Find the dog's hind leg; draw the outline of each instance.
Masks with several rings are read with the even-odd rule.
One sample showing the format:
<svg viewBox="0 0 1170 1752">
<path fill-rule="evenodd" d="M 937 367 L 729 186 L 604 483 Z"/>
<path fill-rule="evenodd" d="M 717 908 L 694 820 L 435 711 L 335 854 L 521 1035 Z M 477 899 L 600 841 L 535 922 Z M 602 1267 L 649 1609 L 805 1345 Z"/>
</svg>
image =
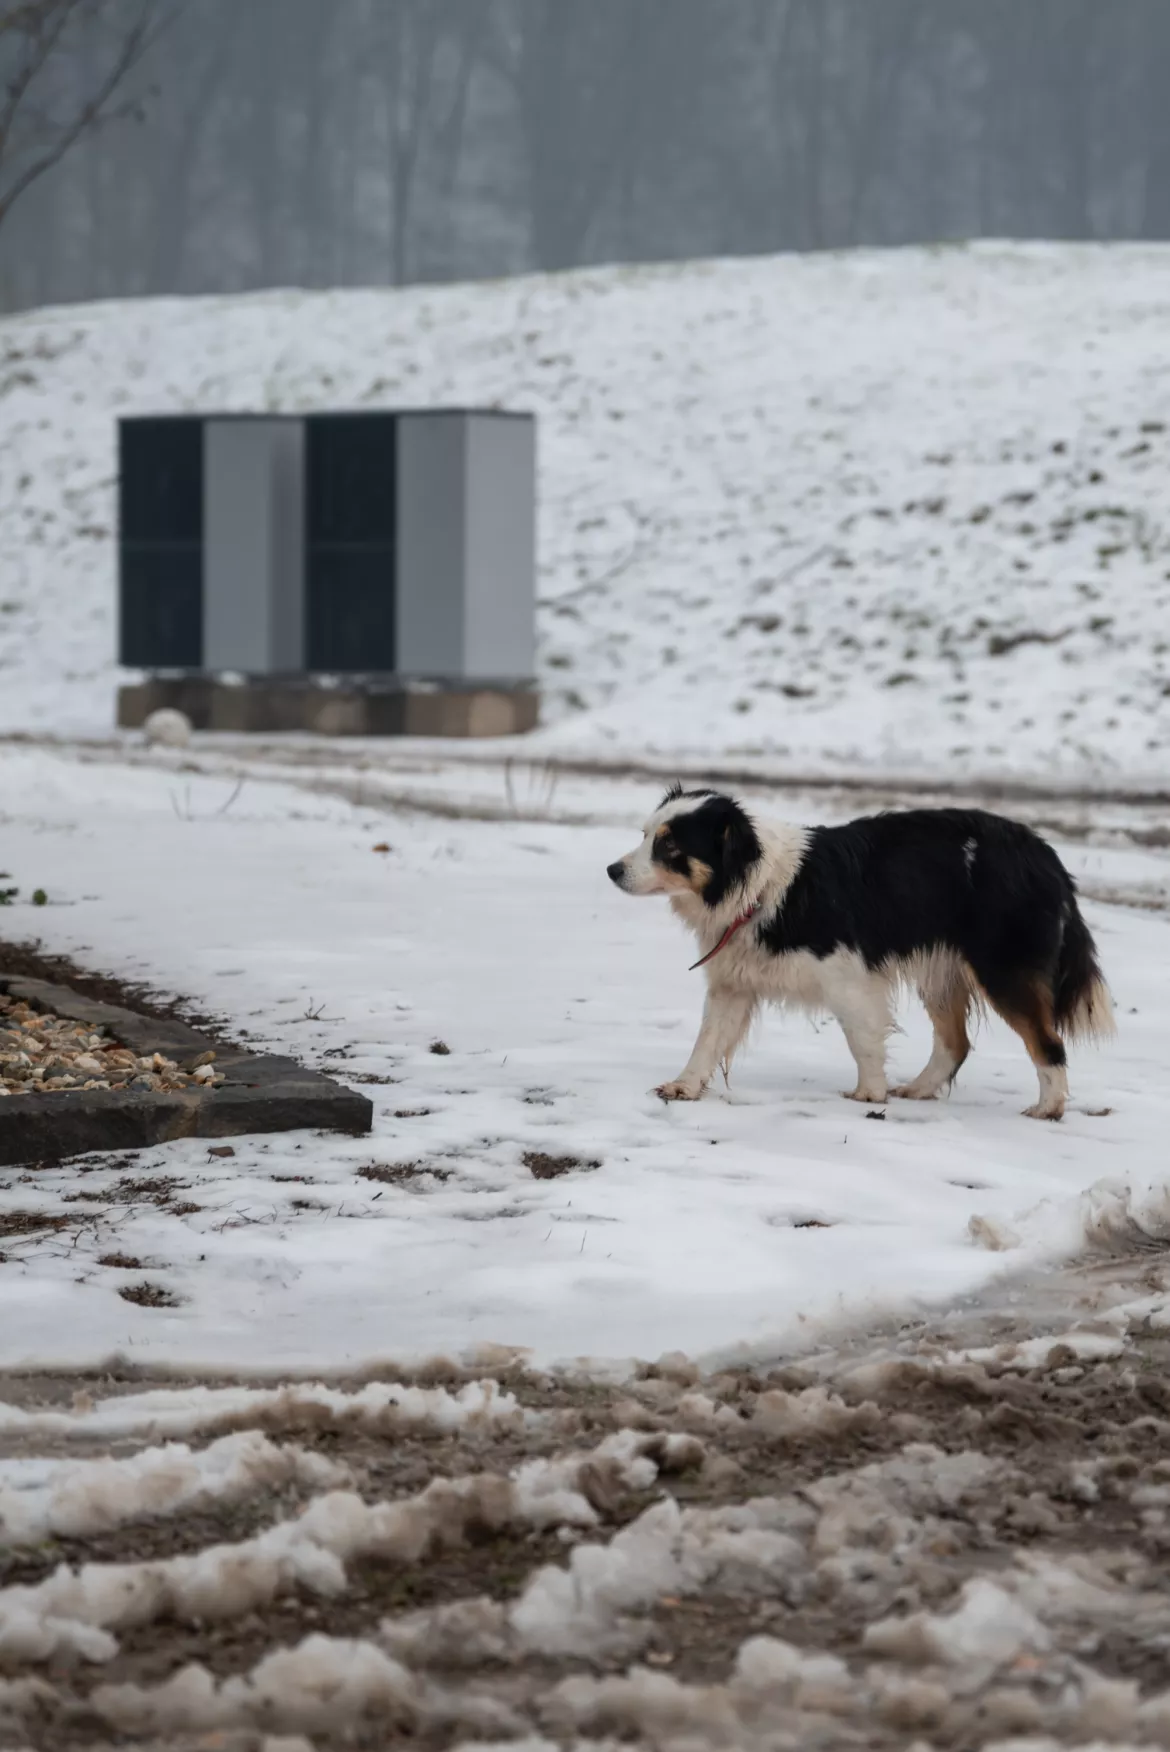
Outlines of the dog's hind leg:
<svg viewBox="0 0 1170 1752">
<path fill-rule="evenodd" d="M 719 1065 L 727 1067 L 747 1032 L 755 1009 L 754 996 L 725 988 L 708 990 L 700 1031 L 688 1063 L 678 1078 L 659 1086 L 655 1092 L 664 1100 L 698 1100 Z"/>
<path fill-rule="evenodd" d="M 1039 1081 L 1039 1100 L 1024 1111 L 1027 1117 L 1056 1121 L 1063 1117 L 1068 1094 L 1065 1048 L 1055 1030 L 1053 995 L 1050 984 L 1042 975 L 1017 979 L 1010 982 L 983 981 L 988 998 L 996 1011 L 1022 1039 L 1036 1069 Z"/>
<path fill-rule="evenodd" d="M 933 1025 L 934 1037 L 929 1062 L 913 1081 L 890 1090 L 892 1096 L 913 1100 L 935 1099 L 942 1089 L 951 1083 L 970 1052 L 967 1022 L 970 1004 L 970 993 L 966 984 L 955 980 L 944 993 L 923 989 L 920 995 Z"/>
</svg>

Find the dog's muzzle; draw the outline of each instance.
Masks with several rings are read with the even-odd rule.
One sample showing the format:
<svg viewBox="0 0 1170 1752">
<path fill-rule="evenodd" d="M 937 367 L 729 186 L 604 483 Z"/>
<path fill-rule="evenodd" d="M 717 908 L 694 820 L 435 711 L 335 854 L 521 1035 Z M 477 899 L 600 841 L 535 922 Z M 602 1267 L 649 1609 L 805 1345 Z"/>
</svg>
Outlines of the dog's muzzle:
<svg viewBox="0 0 1170 1752">
<path fill-rule="evenodd" d="M 607 867 L 607 875 L 619 887 L 625 887 L 627 869 L 624 859 L 613 863 Z"/>
</svg>

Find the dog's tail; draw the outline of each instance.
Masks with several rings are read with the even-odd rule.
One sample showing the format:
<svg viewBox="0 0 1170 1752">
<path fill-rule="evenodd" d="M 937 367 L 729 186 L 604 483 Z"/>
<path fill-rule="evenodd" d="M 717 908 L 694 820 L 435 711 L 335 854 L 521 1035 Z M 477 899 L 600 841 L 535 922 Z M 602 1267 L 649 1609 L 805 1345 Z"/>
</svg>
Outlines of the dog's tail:
<svg viewBox="0 0 1170 1752">
<path fill-rule="evenodd" d="M 1067 1039 L 1103 1039 L 1112 1036 L 1116 1030 L 1112 1000 L 1101 970 L 1094 941 L 1080 911 L 1074 892 L 1070 894 L 1053 987 L 1055 1025 L 1058 1034 Z"/>
</svg>

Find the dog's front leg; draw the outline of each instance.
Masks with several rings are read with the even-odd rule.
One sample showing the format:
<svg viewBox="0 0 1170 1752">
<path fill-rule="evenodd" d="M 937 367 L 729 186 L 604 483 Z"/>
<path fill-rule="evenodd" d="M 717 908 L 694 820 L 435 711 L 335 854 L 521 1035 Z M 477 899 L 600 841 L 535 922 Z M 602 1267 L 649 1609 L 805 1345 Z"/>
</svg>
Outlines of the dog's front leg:
<svg viewBox="0 0 1170 1752">
<path fill-rule="evenodd" d="M 700 1030 L 689 1061 L 679 1077 L 658 1087 L 655 1092 L 664 1100 L 698 1100 L 720 1064 L 727 1066 L 748 1029 L 754 1007 L 753 997 L 725 988 L 708 991 Z"/>
</svg>

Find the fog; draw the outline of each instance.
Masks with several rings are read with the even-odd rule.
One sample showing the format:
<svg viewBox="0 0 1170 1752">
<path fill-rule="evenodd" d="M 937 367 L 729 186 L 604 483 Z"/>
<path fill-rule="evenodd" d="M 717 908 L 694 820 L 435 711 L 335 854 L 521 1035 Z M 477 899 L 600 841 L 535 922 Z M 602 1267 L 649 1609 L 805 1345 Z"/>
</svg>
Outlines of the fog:
<svg viewBox="0 0 1170 1752">
<path fill-rule="evenodd" d="M 464 279 L 589 264 L 994 236 L 1094 238 L 1170 236 L 1170 0 L 716 0 L 179 0 L 0 0 L 0 302 L 6 308 L 93 297 Z M 57 31 L 14 106 L 31 29 Z M 100 106 L 93 102 L 133 30 L 146 29 Z"/>
</svg>

